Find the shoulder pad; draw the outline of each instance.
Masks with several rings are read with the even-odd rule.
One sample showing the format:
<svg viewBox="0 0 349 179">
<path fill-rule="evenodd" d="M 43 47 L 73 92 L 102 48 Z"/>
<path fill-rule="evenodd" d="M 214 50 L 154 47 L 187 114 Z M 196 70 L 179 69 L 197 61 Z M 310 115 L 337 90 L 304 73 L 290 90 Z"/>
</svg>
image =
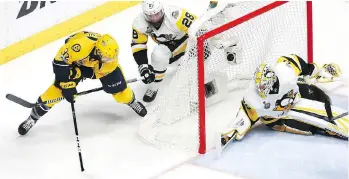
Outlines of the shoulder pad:
<svg viewBox="0 0 349 179">
<path fill-rule="evenodd" d="M 176 6 L 171 6 L 169 5 L 164 7 L 165 16 L 169 19 L 171 23 L 175 23 L 180 19 L 181 13 L 183 10 L 183 9 Z"/>
<path fill-rule="evenodd" d="M 142 13 L 141 13 L 134 19 L 133 24 L 133 28 L 134 28 L 143 33 L 146 33 L 149 25 L 148 24 L 144 17 Z"/>
</svg>

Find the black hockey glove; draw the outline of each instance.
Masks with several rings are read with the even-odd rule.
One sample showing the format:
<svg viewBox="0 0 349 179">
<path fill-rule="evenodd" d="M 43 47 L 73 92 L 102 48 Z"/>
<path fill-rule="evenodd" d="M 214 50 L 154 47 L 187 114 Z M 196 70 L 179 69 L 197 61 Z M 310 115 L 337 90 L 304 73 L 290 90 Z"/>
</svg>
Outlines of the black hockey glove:
<svg viewBox="0 0 349 179">
<path fill-rule="evenodd" d="M 75 96 L 77 93 L 76 86 L 76 82 L 71 81 L 69 82 L 60 82 L 59 85 L 60 86 L 62 90 L 62 94 L 63 96 L 68 102 L 72 103 L 76 102 L 74 100 Z"/>
<path fill-rule="evenodd" d="M 155 81 L 155 76 L 154 71 L 152 66 L 148 64 L 143 64 L 141 65 L 140 65 L 138 69 L 139 69 L 140 76 L 141 76 L 145 79 L 141 80 L 146 84 L 149 84 Z"/>
</svg>

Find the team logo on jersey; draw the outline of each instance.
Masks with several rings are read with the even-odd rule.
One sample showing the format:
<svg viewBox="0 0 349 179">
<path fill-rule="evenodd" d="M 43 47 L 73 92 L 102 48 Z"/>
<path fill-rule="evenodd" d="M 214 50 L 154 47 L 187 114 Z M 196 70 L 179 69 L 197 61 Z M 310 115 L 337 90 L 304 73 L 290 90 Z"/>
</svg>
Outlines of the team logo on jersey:
<svg viewBox="0 0 349 179">
<path fill-rule="evenodd" d="M 80 52 L 81 48 L 80 44 L 75 44 L 71 47 L 72 49 L 72 50 L 76 52 Z"/>
<path fill-rule="evenodd" d="M 176 19 L 177 19 L 179 15 L 179 11 L 178 10 L 173 12 L 172 11 L 172 16 Z"/>
<path fill-rule="evenodd" d="M 158 36 L 155 35 L 157 34 L 151 34 L 151 35 L 154 40 L 154 37 L 157 41 L 162 42 L 166 42 L 171 41 L 175 39 L 175 36 L 172 34 L 162 34 Z"/>
<path fill-rule="evenodd" d="M 272 110 L 277 111 L 283 111 L 290 110 L 294 104 L 294 101 L 298 93 L 299 92 L 294 92 L 294 90 L 292 90 L 290 91 L 284 95 L 283 96 L 282 98 L 276 101 L 275 108 Z"/>
</svg>

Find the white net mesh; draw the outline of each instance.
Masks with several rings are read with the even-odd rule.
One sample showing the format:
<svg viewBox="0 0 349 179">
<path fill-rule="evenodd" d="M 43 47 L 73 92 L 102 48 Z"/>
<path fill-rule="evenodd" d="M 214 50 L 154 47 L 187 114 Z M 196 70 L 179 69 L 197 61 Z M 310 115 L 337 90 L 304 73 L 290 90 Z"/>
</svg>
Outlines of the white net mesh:
<svg viewBox="0 0 349 179">
<path fill-rule="evenodd" d="M 206 126 L 200 126 L 199 121 L 198 96 L 198 83 L 197 62 L 198 58 L 197 51 L 198 48 L 205 48 L 205 56 L 208 57 L 205 61 L 205 78 L 212 75 L 216 72 L 223 72 L 228 76 L 230 89 L 245 88 L 251 82 L 255 68 L 262 62 L 275 62 L 279 56 L 290 54 L 297 54 L 307 60 L 307 10 L 305 2 L 291 2 L 284 4 L 225 31 L 217 31 L 213 38 L 225 39 L 229 39 L 233 37 L 238 39 L 242 49 L 242 63 L 235 65 L 230 65 L 227 60 L 224 50 L 216 48 L 209 44 L 211 39 L 205 41 L 205 47 L 197 47 L 197 38 L 203 34 L 263 7 L 272 2 L 250 2 L 246 1 L 233 4 L 222 4 L 200 17 L 193 25 L 190 30 L 192 34 L 188 43 L 186 54 L 181 60 L 180 66 L 169 86 L 164 88 L 164 94 L 158 97 L 155 111 L 150 111 L 140 126 L 139 134 L 145 141 L 159 147 L 165 146 L 185 149 L 196 152 L 205 139 L 208 150 L 214 147 L 214 136 L 218 126 L 226 124 L 233 119 L 220 120 L 220 125 L 208 116 L 206 119 Z M 199 128 L 204 128 L 206 135 L 199 133 Z"/>
</svg>

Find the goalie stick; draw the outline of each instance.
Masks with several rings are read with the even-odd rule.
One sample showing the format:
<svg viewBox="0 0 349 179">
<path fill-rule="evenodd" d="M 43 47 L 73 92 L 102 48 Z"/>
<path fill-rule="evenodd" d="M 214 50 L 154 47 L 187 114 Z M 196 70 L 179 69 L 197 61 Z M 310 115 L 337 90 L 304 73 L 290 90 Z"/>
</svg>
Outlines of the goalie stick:
<svg viewBox="0 0 349 179">
<path fill-rule="evenodd" d="M 233 133 L 231 138 L 228 139 L 230 140 L 223 145 L 221 143 L 219 149 L 220 150 L 219 153 L 222 153 L 226 148 L 229 144 L 235 140 L 237 134 L 237 130 L 235 130 L 234 133 Z"/>
<path fill-rule="evenodd" d="M 20 105 L 27 108 L 32 108 L 38 106 L 50 104 L 60 101 L 64 100 L 64 97 L 62 97 L 38 103 L 32 103 L 25 100 L 15 95 L 11 94 L 7 94 L 6 97 L 7 99 Z M 104 88 L 102 87 L 98 87 L 100 88 L 96 88 L 89 90 L 81 92 L 78 93 L 77 96 L 80 96 L 88 94 L 94 92 L 100 91 Z M 131 83 L 136 82 L 142 80 L 142 78 L 134 78 L 126 81 L 127 83 Z"/>
</svg>

